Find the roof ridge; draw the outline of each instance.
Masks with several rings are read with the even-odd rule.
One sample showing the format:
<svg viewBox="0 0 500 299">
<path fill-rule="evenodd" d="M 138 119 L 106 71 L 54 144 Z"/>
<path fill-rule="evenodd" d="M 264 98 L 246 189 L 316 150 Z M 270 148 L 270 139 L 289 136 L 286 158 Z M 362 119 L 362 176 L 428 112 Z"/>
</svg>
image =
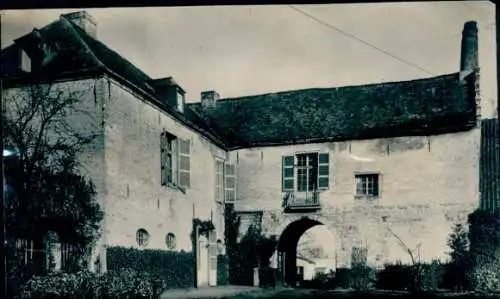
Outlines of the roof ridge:
<svg viewBox="0 0 500 299">
<path fill-rule="evenodd" d="M 62 16 L 59 21 L 62 21 L 63 24 L 69 27 L 70 27 L 71 32 L 75 34 L 78 38 L 78 39 L 85 49 L 86 51 L 91 57 L 94 61 L 99 67 L 106 68 L 105 64 L 101 61 L 98 58 L 89 46 L 81 36 L 72 23 Z"/>
<path fill-rule="evenodd" d="M 86 41 L 82 38 L 82 34 L 85 34 L 85 38 L 86 37 L 99 44 L 103 47 L 108 51 L 119 57 L 122 60 L 139 72 L 145 77 L 146 77 L 151 80 L 153 78 L 147 74 L 138 67 L 128 59 L 123 56 L 118 52 L 115 50 L 111 48 L 106 44 L 99 40 L 89 35 L 83 30 L 78 27 L 79 26 L 74 25 L 70 23 L 73 28 L 77 33 L 84 43 L 89 49 L 92 53 L 94 53 L 91 49 L 91 48 Z M 95 54 L 93 55 L 99 60 Z M 106 66 L 104 63 L 102 65 Z"/>
<path fill-rule="evenodd" d="M 309 91 L 316 90 L 331 90 L 347 88 L 361 88 L 375 86 L 377 85 L 382 86 L 388 86 L 398 84 L 423 81 L 441 78 L 444 77 L 456 75 L 458 76 L 459 72 L 455 72 L 429 77 L 421 78 L 409 80 L 405 80 L 385 82 L 361 84 L 357 85 L 348 85 L 333 87 L 319 87 L 296 89 L 283 91 L 271 92 L 264 93 L 245 96 L 236 97 L 224 98 L 219 99 L 218 101 L 236 101 L 244 99 L 250 99 L 262 97 L 275 95 L 277 96 L 290 93 Z M 191 104 L 196 104 L 200 102 L 191 103 Z"/>
</svg>

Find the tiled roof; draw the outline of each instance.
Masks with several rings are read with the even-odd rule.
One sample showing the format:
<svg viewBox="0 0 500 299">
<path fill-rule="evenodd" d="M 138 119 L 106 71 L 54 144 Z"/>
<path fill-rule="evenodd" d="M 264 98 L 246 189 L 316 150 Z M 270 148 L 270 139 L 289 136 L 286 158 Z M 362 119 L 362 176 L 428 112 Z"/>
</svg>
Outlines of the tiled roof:
<svg viewBox="0 0 500 299">
<path fill-rule="evenodd" d="M 30 46 L 30 40 L 42 39 L 53 46 L 57 51 L 44 67 L 46 71 L 55 75 L 86 70 L 96 70 L 109 73 L 121 79 L 144 94 L 145 98 L 186 125 L 196 130 L 220 146 L 229 149 L 260 146 L 300 143 L 418 135 L 428 135 L 468 130 L 476 125 L 476 104 L 474 98 L 474 89 L 475 73 L 469 76 L 468 84 L 462 84 L 457 73 L 419 80 L 334 88 L 318 88 L 283 92 L 229 99 L 218 100 L 215 108 L 204 110 L 199 103 L 187 104 L 182 114 L 156 97 L 150 84 L 151 78 L 123 57 L 102 43 L 88 35 L 81 28 L 62 18 L 18 40 L 19 44 L 25 43 Z M 9 48 L 2 50 L 2 75 L 4 79 L 10 70 L 7 57 L 16 53 L 15 44 Z"/>
<path fill-rule="evenodd" d="M 199 103 L 190 104 L 191 108 L 200 114 L 210 126 L 214 125 L 218 128 L 218 132 L 226 141 L 230 148 L 237 148 L 311 142 L 332 141 L 418 135 L 429 135 L 466 130 L 476 125 L 476 104 L 472 93 L 474 89 L 472 85 L 475 73 L 468 77 L 468 84 L 459 83 L 459 73 L 455 73 L 436 77 L 409 81 L 334 88 L 318 88 L 292 91 L 237 98 L 218 100 L 214 108 L 203 109 Z"/>
<path fill-rule="evenodd" d="M 154 96 L 153 88 L 148 84 L 152 79 L 126 59 L 99 41 L 88 35 L 84 30 L 65 19 L 61 19 L 18 39 L 16 43 L 2 50 L 1 62 L 3 79 L 11 78 L 18 80 L 20 72 L 13 72 L 18 62 L 11 58 L 16 56 L 20 44 L 30 44 L 34 40 L 39 38 L 55 49 L 53 58 L 44 65 L 41 71 L 46 78 L 51 73 L 56 77 L 64 73 L 76 73 L 89 69 L 101 72 L 107 72 L 127 82 L 146 95 L 146 99 L 178 120 L 201 133 L 221 147 L 225 146 L 223 141 L 212 128 L 208 126 L 197 114 L 188 107 L 184 108 L 184 113 L 179 112 Z"/>
</svg>

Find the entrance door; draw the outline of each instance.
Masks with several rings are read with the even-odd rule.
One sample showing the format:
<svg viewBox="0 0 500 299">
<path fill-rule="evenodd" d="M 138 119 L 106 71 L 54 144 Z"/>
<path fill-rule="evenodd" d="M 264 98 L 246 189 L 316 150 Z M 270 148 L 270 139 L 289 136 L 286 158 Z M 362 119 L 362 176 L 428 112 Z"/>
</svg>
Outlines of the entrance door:
<svg viewBox="0 0 500 299">
<path fill-rule="evenodd" d="M 203 286 L 207 286 L 209 281 L 209 258 L 208 239 L 204 236 L 200 235 L 197 248 L 198 252 L 197 273 L 197 287 Z"/>
<path fill-rule="evenodd" d="M 211 286 L 216 286 L 217 284 L 217 250 L 216 233 L 215 231 L 211 231 L 209 235 L 208 251 L 209 263 L 209 274 L 208 280 L 209 278 L 208 284 Z"/>
</svg>

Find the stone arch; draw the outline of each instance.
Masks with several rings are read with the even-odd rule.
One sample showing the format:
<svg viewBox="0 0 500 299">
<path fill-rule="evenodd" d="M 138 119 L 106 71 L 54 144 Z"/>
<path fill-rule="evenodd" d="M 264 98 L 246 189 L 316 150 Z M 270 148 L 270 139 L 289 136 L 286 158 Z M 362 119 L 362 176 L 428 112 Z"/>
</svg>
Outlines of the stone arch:
<svg viewBox="0 0 500 299">
<path fill-rule="evenodd" d="M 332 244 L 335 248 L 335 252 L 340 253 L 342 246 L 341 241 L 342 241 L 335 228 L 329 225 L 329 220 L 319 215 L 309 215 L 305 216 L 289 217 L 288 221 L 283 221 L 283 222 L 276 231 L 278 236 L 279 236 L 277 248 L 277 265 L 280 270 L 283 279 L 286 284 L 292 286 L 296 285 L 296 279 L 297 265 L 296 267 L 297 247 L 298 243 L 302 235 L 311 228 L 320 225 L 324 225 L 332 235 Z"/>
</svg>

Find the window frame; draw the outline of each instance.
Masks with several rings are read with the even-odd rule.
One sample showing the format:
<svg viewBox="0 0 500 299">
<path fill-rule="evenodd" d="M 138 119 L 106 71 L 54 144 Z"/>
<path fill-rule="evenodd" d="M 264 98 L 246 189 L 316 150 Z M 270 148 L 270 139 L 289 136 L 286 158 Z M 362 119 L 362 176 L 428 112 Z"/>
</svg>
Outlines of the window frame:
<svg viewBox="0 0 500 299">
<path fill-rule="evenodd" d="M 380 198 L 381 194 L 381 185 L 382 176 L 380 172 L 355 172 L 354 175 L 354 189 L 355 198 Z M 376 194 L 371 194 L 368 186 L 365 186 L 369 183 L 368 181 L 364 182 L 363 183 L 364 186 L 362 187 L 363 192 L 362 193 L 358 193 L 359 189 L 358 188 L 358 181 L 357 183 L 358 178 L 364 179 L 370 177 L 374 177 L 377 178 L 373 181 L 376 186 Z M 374 189 L 373 185 L 371 189 Z"/>
<path fill-rule="evenodd" d="M 176 237 L 174 233 L 170 232 L 166 234 L 165 239 L 165 244 L 168 250 L 175 250 L 177 246 Z"/>
<path fill-rule="evenodd" d="M 224 160 L 219 158 L 215 158 L 215 201 L 218 202 L 224 202 L 225 200 L 225 162 Z"/>
<path fill-rule="evenodd" d="M 306 193 L 311 192 L 317 192 L 327 190 L 330 188 L 331 166 L 331 162 L 330 151 L 313 150 L 311 151 L 297 151 L 293 153 L 282 155 L 282 192 Z M 311 181 L 309 177 L 309 166 L 298 166 L 299 159 L 298 161 L 300 155 L 305 155 L 309 157 L 313 155 L 316 157 L 316 162 L 314 166 L 316 170 L 314 177 L 313 184 L 315 184 L 315 188 L 310 189 L 309 185 Z M 305 168 L 307 172 L 306 177 L 306 190 L 299 190 L 299 170 Z M 293 165 L 285 165 L 285 161 L 287 157 L 293 157 Z M 320 187 L 320 179 L 324 179 L 327 178 L 326 187 Z M 285 187 L 286 182 L 291 180 L 293 181 L 293 186 L 291 189 Z M 327 166 L 327 174 L 320 174 L 320 168 Z M 326 163 L 320 161 L 321 155 L 327 155 L 328 158 Z M 293 176 L 288 176 L 285 175 L 287 169 L 293 169 Z M 309 159 L 307 158 L 306 163 L 308 164 Z"/>
<path fill-rule="evenodd" d="M 147 230 L 143 228 L 140 228 L 136 230 L 136 241 L 137 245 L 141 248 L 146 248 L 149 244 L 151 236 Z M 146 237 L 145 238 L 141 238 L 140 236 L 142 235 Z M 141 244 L 141 240 L 143 241 Z"/>
</svg>

